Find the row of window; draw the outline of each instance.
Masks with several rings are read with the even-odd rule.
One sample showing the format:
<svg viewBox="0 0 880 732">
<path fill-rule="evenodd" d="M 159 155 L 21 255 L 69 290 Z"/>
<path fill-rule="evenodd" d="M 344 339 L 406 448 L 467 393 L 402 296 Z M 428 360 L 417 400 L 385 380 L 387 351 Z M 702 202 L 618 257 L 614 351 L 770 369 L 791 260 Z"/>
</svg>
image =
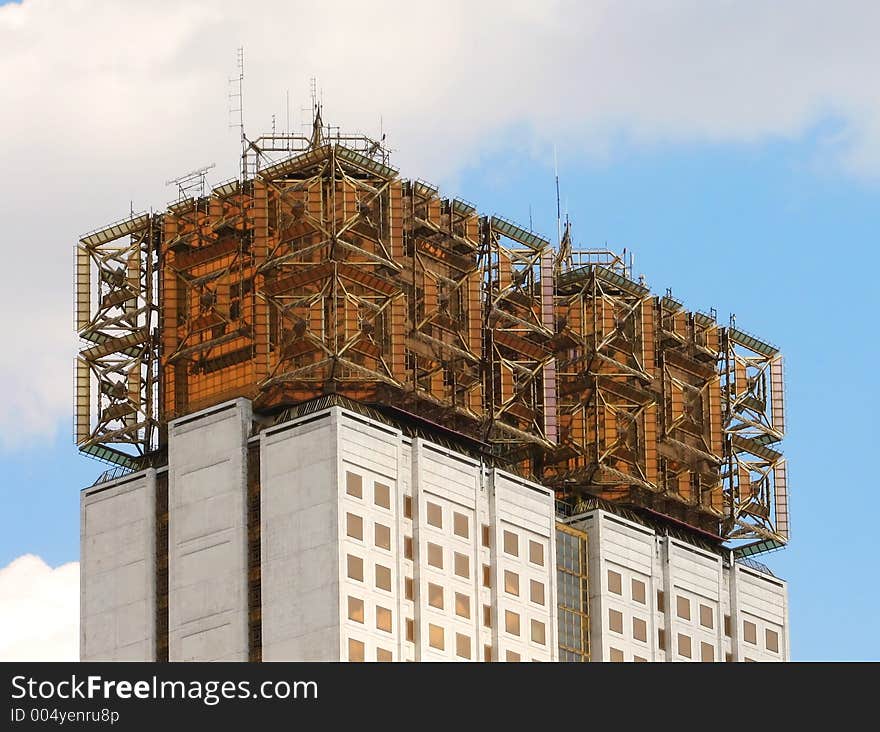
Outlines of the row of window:
<svg viewBox="0 0 880 732">
<path fill-rule="evenodd" d="M 365 642 L 352 638 L 348 638 L 348 659 L 352 662 L 365 662 Z M 456 633 L 455 640 L 456 656 L 466 660 L 471 660 L 471 638 L 464 634 Z M 446 641 L 444 629 L 438 626 L 430 625 L 429 630 L 429 636 L 431 647 L 440 650 L 445 650 Z M 381 662 L 391 662 L 393 658 L 392 651 L 377 646 L 375 660 Z M 493 661 L 492 645 L 483 645 L 483 660 L 487 662 Z M 521 655 L 508 649 L 506 653 L 506 662 L 521 662 Z"/>
</svg>

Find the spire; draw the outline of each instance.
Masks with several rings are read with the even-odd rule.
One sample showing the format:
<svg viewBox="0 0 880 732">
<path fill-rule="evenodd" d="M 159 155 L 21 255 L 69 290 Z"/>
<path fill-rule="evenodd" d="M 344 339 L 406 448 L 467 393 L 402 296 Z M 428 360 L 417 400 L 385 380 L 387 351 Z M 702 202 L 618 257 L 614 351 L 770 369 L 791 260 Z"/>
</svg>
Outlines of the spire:
<svg viewBox="0 0 880 732">
<path fill-rule="evenodd" d="M 323 124 L 321 114 L 321 104 L 317 103 L 315 106 L 315 115 L 313 123 L 313 128 L 311 140 L 311 148 L 317 148 L 323 144 Z"/>
</svg>

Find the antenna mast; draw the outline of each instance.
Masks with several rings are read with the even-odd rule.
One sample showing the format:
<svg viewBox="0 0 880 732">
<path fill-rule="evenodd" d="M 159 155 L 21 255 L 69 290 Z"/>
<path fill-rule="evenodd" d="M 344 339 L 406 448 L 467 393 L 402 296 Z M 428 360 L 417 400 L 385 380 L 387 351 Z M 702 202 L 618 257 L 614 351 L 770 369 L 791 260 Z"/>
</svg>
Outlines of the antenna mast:
<svg viewBox="0 0 880 732">
<path fill-rule="evenodd" d="M 561 245 L 561 221 L 560 196 L 558 166 L 556 146 L 554 144 L 554 160 L 555 180 L 556 192 L 557 214 L 557 250 Z"/>
<path fill-rule="evenodd" d="M 243 102 L 244 58 L 244 49 L 240 46 L 237 50 L 237 62 L 238 76 L 229 79 L 230 90 L 229 94 L 230 106 L 229 112 L 231 116 L 237 112 L 238 116 L 237 124 L 230 121 L 230 128 L 235 126 L 239 128 L 241 147 L 241 180 L 244 181 L 247 177 L 247 156 L 248 144 L 244 129 Z"/>
</svg>

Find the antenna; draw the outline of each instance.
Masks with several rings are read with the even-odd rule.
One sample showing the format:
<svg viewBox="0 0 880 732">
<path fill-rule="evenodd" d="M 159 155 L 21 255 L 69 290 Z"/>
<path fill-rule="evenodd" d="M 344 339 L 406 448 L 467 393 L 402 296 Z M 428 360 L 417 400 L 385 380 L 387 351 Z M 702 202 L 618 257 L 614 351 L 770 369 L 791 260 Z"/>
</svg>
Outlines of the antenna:
<svg viewBox="0 0 880 732">
<path fill-rule="evenodd" d="M 290 101 L 289 88 L 286 92 L 286 133 L 289 137 L 291 133 L 290 118 Z"/>
<path fill-rule="evenodd" d="M 215 162 L 208 165 L 191 171 L 176 178 L 166 181 L 165 186 L 177 185 L 178 189 L 178 201 L 183 200 L 188 197 L 189 192 L 198 188 L 200 196 L 204 196 L 206 191 L 206 176 L 207 172 L 215 167 Z"/>
<path fill-rule="evenodd" d="M 555 178 L 556 192 L 557 214 L 557 250 L 561 244 L 561 221 L 560 198 L 557 152 L 555 144 L 554 146 L 554 162 Z"/>
<path fill-rule="evenodd" d="M 238 126 L 240 134 L 241 146 L 242 150 L 241 157 L 241 176 L 243 181 L 247 176 L 247 163 L 246 159 L 247 149 L 247 141 L 244 130 L 243 106 L 244 56 L 243 46 L 237 49 L 237 60 L 238 76 L 229 79 L 230 90 L 229 95 L 230 108 L 229 111 L 230 117 L 237 112 L 238 120 L 237 125 L 233 122 L 230 123 L 230 127 Z M 234 107 L 235 103 L 238 107 Z"/>
</svg>

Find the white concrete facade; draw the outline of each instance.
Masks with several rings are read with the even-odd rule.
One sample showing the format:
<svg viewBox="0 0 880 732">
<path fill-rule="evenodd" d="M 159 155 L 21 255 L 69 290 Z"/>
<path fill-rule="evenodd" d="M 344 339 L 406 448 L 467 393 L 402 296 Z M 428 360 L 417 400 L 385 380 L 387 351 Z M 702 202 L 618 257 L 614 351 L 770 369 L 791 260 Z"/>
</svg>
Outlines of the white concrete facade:
<svg viewBox="0 0 880 732">
<path fill-rule="evenodd" d="M 148 470 L 87 489 L 81 493 L 80 612 L 80 655 L 82 660 L 131 661 L 155 660 L 155 506 L 156 474 L 154 470 Z"/>
<path fill-rule="evenodd" d="M 590 553 L 591 660 L 596 661 L 785 661 L 789 659 L 787 584 L 781 579 L 735 562 L 731 567 L 728 558 L 605 511 L 597 509 L 568 519 L 567 523 L 587 533 Z"/>
</svg>

